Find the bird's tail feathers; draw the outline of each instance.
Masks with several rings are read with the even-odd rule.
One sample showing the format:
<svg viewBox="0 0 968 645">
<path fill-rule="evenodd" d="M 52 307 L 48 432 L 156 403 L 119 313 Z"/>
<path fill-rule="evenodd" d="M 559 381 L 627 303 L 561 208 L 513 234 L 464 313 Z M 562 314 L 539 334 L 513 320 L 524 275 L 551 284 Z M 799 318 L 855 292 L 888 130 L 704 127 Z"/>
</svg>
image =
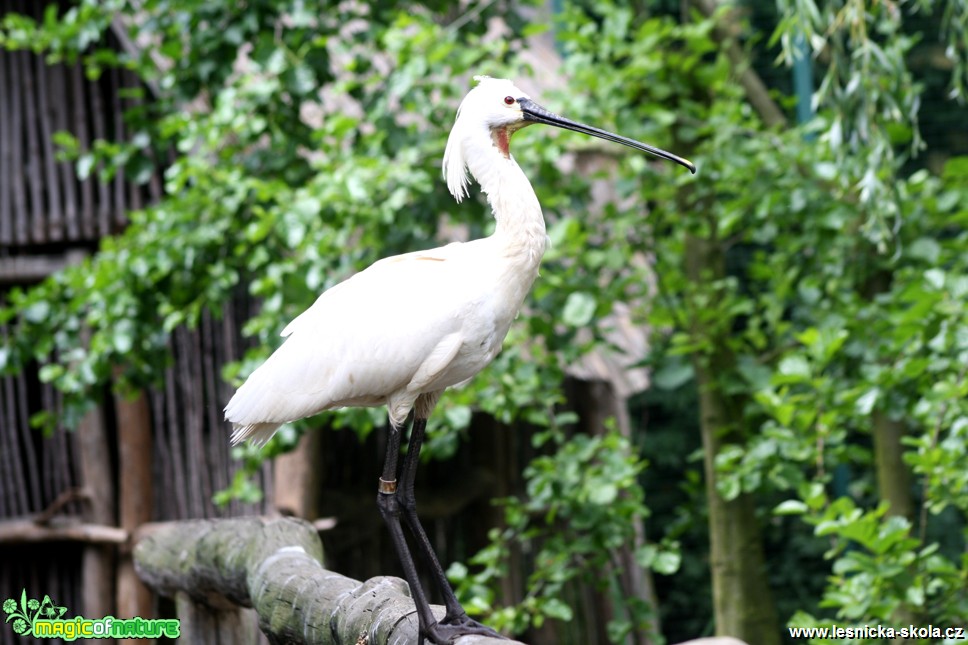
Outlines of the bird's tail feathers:
<svg viewBox="0 0 968 645">
<path fill-rule="evenodd" d="M 231 443 L 236 446 L 246 440 L 248 440 L 256 446 L 261 448 L 268 442 L 282 424 L 278 423 L 249 423 L 247 424 L 234 424 L 233 434 L 231 436 Z"/>
</svg>

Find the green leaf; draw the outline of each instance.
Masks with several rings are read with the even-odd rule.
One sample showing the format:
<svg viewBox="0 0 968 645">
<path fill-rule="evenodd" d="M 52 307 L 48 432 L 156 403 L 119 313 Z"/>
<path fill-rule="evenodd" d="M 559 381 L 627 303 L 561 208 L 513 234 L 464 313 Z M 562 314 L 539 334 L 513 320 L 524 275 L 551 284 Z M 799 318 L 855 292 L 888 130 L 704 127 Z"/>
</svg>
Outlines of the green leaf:
<svg viewBox="0 0 968 645">
<path fill-rule="evenodd" d="M 676 357 L 665 362 L 662 366 L 653 376 L 652 380 L 654 385 L 665 390 L 674 390 L 688 382 L 694 377 L 694 370 L 692 364 L 680 357 Z"/>
<path fill-rule="evenodd" d="M 543 613 L 549 617 L 566 622 L 570 622 L 573 616 L 573 612 L 571 608 L 562 601 L 556 598 L 547 598 L 542 606 Z"/>
<path fill-rule="evenodd" d="M 862 396 L 858 398 L 855 405 L 858 413 L 864 415 L 869 415 L 873 409 L 880 395 L 880 388 L 874 387 L 867 391 Z"/>
<path fill-rule="evenodd" d="M 607 483 L 594 487 L 590 494 L 589 499 L 592 503 L 600 505 L 608 505 L 615 501 L 615 500 L 618 495 L 618 488 L 613 484 Z"/>
<path fill-rule="evenodd" d="M 24 319 L 32 323 L 40 323 L 46 320 L 50 311 L 50 303 L 44 300 L 41 300 L 34 303 L 24 309 L 23 314 Z"/>
<path fill-rule="evenodd" d="M 470 407 L 465 405 L 453 405 L 446 408 L 444 412 L 449 424 L 453 427 L 459 429 L 468 427 L 472 417 L 472 411 Z"/>
<path fill-rule="evenodd" d="M 940 258 L 941 252 L 941 247 L 936 240 L 929 238 L 922 237 L 914 241 L 910 246 L 908 250 L 908 255 L 913 258 L 921 260 L 929 264 L 936 264 Z"/>
<path fill-rule="evenodd" d="M 636 549 L 634 556 L 637 563 L 644 568 L 651 568 L 654 561 L 658 553 L 658 547 L 653 544 L 646 544 Z"/>
<path fill-rule="evenodd" d="M 596 301 L 593 296 L 585 292 L 572 292 L 566 300 L 562 313 L 562 319 L 568 325 L 574 327 L 583 327 L 588 325 L 591 321 L 595 313 L 596 307 Z"/>
<path fill-rule="evenodd" d="M 779 373 L 786 376 L 791 376 L 809 378 L 811 373 L 810 365 L 806 358 L 800 355 L 790 355 L 783 358 L 780 362 L 778 368 Z"/>
<path fill-rule="evenodd" d="M 48 364 L 41 367 L 38 373 L 38 377 L 42 382 L 47 383 L 54 381 L 60 377 L 65 373 L 65 369 L 61 364 L 51 363 L 53 364 Z"/>
<path fill-rule="evenodd" d="M 923 275 L 926 282 L 932 287 L 939 290 L 943 288 L 945 281 L 945 272 L 941 269 L 934 268 L 925 271 Z"/>
<path fill-rule="evenodd" d="M 774 515 L 801 515 L 809 511 L 809 507 L 805 503 L 799 500 L 794 500 L 786 500 L 775 507 L 773 511 Z"/>
<path fill-rule="evenodd" d="M 663 550 L 658 552 L 652 563 L 652 569 L 660 574 L 667 575 L 671 575 L 677 572 L 681 564 L 681 556 L 680 552 Z"/>
</svg>

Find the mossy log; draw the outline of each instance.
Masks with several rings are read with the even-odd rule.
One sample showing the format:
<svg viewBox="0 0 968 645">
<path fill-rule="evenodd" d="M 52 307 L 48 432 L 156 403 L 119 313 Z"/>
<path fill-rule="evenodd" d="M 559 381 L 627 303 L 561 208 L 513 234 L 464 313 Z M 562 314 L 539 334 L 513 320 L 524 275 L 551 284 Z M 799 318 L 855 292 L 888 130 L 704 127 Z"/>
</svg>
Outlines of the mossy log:
<svg viewBox="0 0 968 645">
<path fill-rule="evenodd" d="M 182 622 L 182 637 L 188 642 L 245 644 L 255 642 L 253 608 L 262 632 L 271 644 L 380 645 L 410 645 L 417 642 L 417 619 L 406 581 L 392 577 L 375 577 L 362 583 L 322 568 L 322 546 L 315 529 L 306 521 L 290 518 L 267 519 L 257 518 L 182 521 L 147 526 L 133 551 L 136 570 L 141 579 L 157 593 L 175 599 Z M 519 642 L 479 636 L 464 636 L 454 645 L 523 645 Z M 693 640 L 680 645 L 747 645 L 731 637 Z M 444 607 L 434 606 L 435 615 L 442 617 Z"/>
<path fill-rule="evenodd" d="M 134 552 L 136 569 L 141 579 L 159 594 L 169 597 L 184 597 L 217 611 L 229 611 L 239 606 L 255 608 L 260 628 L 271 644 L 377 645 L 409 645 L 417 642 L 417 619 L 407 584 L 399 578 L 379 577 L 360 582 L 322 568 L 322 545 L 314 528 L 304 521 L 290 518 L 271 519 L 244 518 L 174 522 L 156 527 L 139 540 Z M 455 645 L 514 645 L 513 641 L 477 636 L 460 637 Z M 443 615 L 443 607 L 433 607 L 438 617 Z"/>
</svg>

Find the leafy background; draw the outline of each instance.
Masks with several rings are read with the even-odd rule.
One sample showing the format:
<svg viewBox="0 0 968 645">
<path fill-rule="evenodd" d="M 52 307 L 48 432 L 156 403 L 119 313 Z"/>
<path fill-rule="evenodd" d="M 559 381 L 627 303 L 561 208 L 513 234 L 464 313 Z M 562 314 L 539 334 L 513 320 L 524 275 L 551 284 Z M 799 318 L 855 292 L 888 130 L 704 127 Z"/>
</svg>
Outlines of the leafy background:
<svg viewBox="0 0 968 645">
<path fill-rule="evenodd" d="M 9 373 L 33 365 L 66 396 L 64 411 L 34 417 L 42 429 L 74 424 L 99 398 L 107 381 L 124 392 L 152 385 L 168 358 L 168 335 L 245 292 L 262 304 L 244 329 L 254 344 L 243 361 L 224 367 L 224 378 L 237 383 L 278 344 L 281 329 L 319 293 L 383 256 L 439 245 L 457 230 L 473 238 L 490 232 L 491 219 L 480 197 L 455 207 L 437 175 L 447 127 L 473 72 L 528 80 L 529 38 L 552 37 L 563 61 L 555 85 L 539 99 L 557 112 L 669 148 L 698 163 L 696 177 L 568 134 L 530 130 L 515 137 L 515 156 L 532 179 L 547 216 L 552 244 L 537 285 L 501 356 L 466 388 L 447 394 L 431 430 L 430 454 L 443 461 L 454 455 L 474 412 L 532 425 L 541 455 L 526 468 L 527 490 L 501 502 L 506 522 L 490 534 L 490 546 L 449 570 L 466 605 L 499 627 L 515 632 L 573 618 L 574 603 L 562 598 L 562 587 L 574 580 L 603 587 L 617 609 L 607 628 L 614 643 L 649 635 L 658 610 L 671 640 L 724 630 L 756 643 L 781 643 L 780 625 L 957 624 L 967 615 L 965 542 L 968 334 L 965 211 L 968 170 L 962 128 L 968 10 L 963 2 L 779 1 L 775 7 L 654 2 L 562 2 L 547 16 L 538 6 L 368 3 L 82 0 L 35 21 L 11 12 L 0 21 L 0 46 L 41 51 L 52 61 L 80 57 L 92 77 L 113 64 L 135 70 L 157 94 L 147 106 L 126 115 L 136 134 L 82 149 L 68 132 L 58 140 L 78 172 L 146 179 L 168 152 L 164 200 L 135 213 L 123 234 L 103 240 L 96 256 L 32 288 L 10 290 L 0 314 L 16 331 L 0 351 L 0 368 Z M 564 366 L 606 341 L 599 327 L 617 302 L 631 303 L 634 320 L 651 333 L 653 389 L 631 402 L 634 433 L 574 434 L 564 387 Z M 764 547 L 741 578 L 773 594 L 724 607 L 721 561 L 732 530 Z M 650 536 L 634 550 L 636 565 L 657 572 L 658 604 L 624 594 L 615 553 L 635 540 L 637 525 Z M 617 197 L 599 209 L 590 203 L 591 177 L 568 170 L 560 160 L 574 152 L 607 155 Z M 521 603 L 499 606 L 499 590 L 518 549 L 534 550 Z M 377 410 L 343 412 L 301 424 L 351 426 L 363 435 L 384 422 Z M 116 14 L 142 48 L 130 55 L 98 45 Z M 788 69 L 804 56 L 812 69 L 812 96 L 793 98 Z M 743 79 L 748 65 L 769 82 L 768 113 Z M 294 445 L 296 431 L 283 433 L 267 457 Z M 240 478 L 226 496 L 258 494 Z M 238 455 L 255 469 L 263 457 L 243 448 Z M 797 125 L 796 102 L 811 116 Z M 750 618 L 753 603 L 767 613 Z"/>
</svg>

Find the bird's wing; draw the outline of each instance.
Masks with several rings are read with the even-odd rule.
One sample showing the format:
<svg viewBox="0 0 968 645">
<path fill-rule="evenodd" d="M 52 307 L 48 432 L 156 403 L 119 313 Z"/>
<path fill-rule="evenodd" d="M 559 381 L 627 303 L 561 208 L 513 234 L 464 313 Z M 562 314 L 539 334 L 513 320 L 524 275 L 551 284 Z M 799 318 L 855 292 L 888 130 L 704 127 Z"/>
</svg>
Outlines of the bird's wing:
<svg viewBox="0 0 968 645">
<path fill-rule="evenodd" d="M 318 309 L 328 309 L 345 304 L 357 306 L 374 303 L 373 296 L 391 298 L 395 295 L 408 297 L 424 288 L 432 288 L 431 280 L 443 278 L 453 269 L 453 261 L 460 248 L 472 246 L 459 243 L 454 243 L 431 250 L 407 253 L 378 260 L 363 271 L 354 275 L 324 292 L 311 307 L 292 320 L 282 332 L 282 336 L 286 337 L 305 324 L 318 325 Z M 443 272 L 423 263 L 448 262 L 452 262 Z"/>
<path fill-rule="evenodd" d="M 467 289 L 467 263 L 459 261 L 452 245 L 439 249 L 387 258 L 323 293 L 314 304 L 288 325 L 282 334 L 289 337 L 277 351 L 249 377 L 226 407 L 226 417 L 237 424 L 280 423 L 301 418 L 329 408 L 350 405 L 380 405 L 392 393 L 409 386 L 417 391 L 448 366 L 461 347 L 463 313 L 473 305 L 473 289 Z"/>
</svg>

